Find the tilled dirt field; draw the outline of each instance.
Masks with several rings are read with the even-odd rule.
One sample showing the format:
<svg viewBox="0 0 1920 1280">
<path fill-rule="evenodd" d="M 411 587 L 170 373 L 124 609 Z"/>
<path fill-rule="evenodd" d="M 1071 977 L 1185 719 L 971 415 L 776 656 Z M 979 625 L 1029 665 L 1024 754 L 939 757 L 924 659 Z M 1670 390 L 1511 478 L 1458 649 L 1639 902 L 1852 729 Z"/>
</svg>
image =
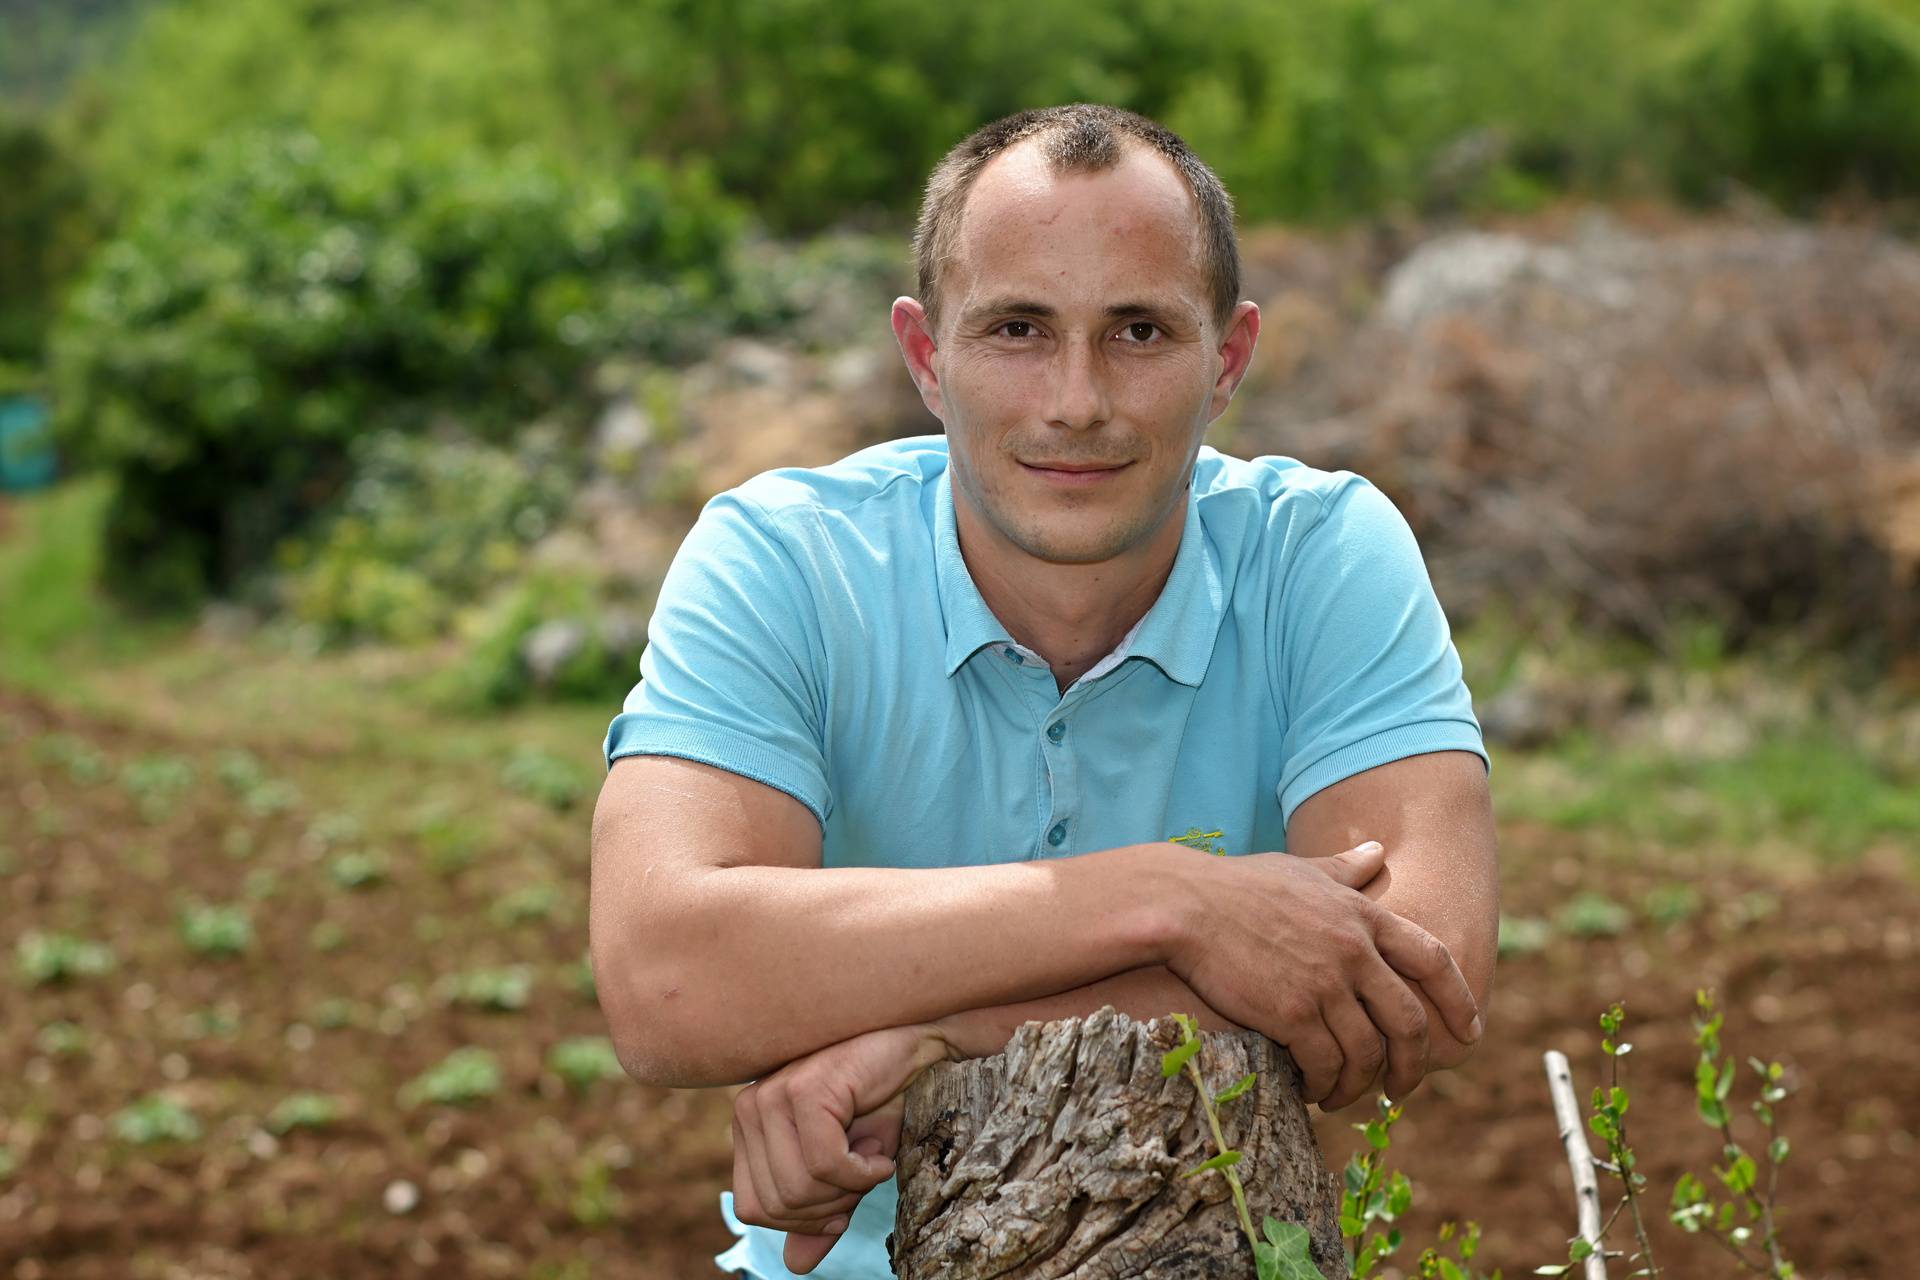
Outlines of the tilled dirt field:
<svg viewBox="0 0 1920 1280">
<path fill-rule="evenodd" d="M 731 1173 L 728 1091 L 666 1091 L 613 1079 L 568 1083 L 548 1055 L 557 1043 L 605 1031 L 583 980 L 586 809 L 574 808 L 578 841 L 559 842 L 519 796 L 488 794 L 487 827 L 545 843 L 553 893 L 529 892 L 483 858 L 467 864 L 444 823 L 374 850 L 349 821 L 311 811 L 276 780 L 298 780 L 306 760 L 263 750 L 250 766 L 216 749 L 0 693 L 0 910 L 13 959 L 0 1031 L 0 1241 L 0 1277 L 707 1276 L 730 1238 L 716 1205 Z M 1512 826 L 1503 832 L 1505 912 L 1554 920 L 1577 893 L 1599 891 L 1633 910 L 1625 922 L 1595 910 L 1502 961 L 1488 1037 L 1467 1067 L 1432 1079 L 1410 1099 L 1390 1154 L 1417 1188 L 1402 1265 L 1445 1216 L 1485 1223 L 1482 1264 L 1515 1277 L 1564 1258 L 1574 1208 L 1540 1063 L 1545 1048 L 1569 1053 L 1583 1097 L 1600 1072 L 1597 1013 L 1616 998 L 1628 1006 L 1630 1130 L 1651 1185 L 1656 1248 L 1672 1277 L 1735 1275 L 1733 1262 L 1667 1224 L 1664 1201 L 1683 1169 L 1709 1178 L 1718 1140 L 1693 1116 L 1690 1011 L 1697 986 L 1721 992 L 1730 1052 L 1782 1060 L 1798 1090 L 1780 1110 L 1794 1149 L 1779 1183 L 1786 1250 L 1807 1278 L 1905 1276 L 1920 1248 L 1913 1134 L 1920 1125 L 1920 985 L 1913 954 L 1920 903 L 1904 852 L 1890 848 L 1846 870 L 1769 872 L 1713 857 L 1611 847 L 1605 837 Z M 501 1072 L 497 1090 L 464 1106 L 420 1100 L 406 1086 L 465 1045 L 492 1050 Z M 180 913 L 194 903 L 246 903 L 252 933 L 239 955 L 203 954 L 187 944 Z M 22 940 L 38 931 L 110 946 L 112 968 L 46 982 L 47 951 Z M 274 1108 L 302 1092 L 333 1100 L 330 1121 L 273 1130 Z M 1331 1163 L 1344 1162 L 1365 1104 L 1318 1121 Z M 139 1124 L 186 1114 L 198 1136 L 140 1143 Z M 1745 1068 L 1735 1090 L 1737 1134 L 1752 1139 Z"/>
</svg>

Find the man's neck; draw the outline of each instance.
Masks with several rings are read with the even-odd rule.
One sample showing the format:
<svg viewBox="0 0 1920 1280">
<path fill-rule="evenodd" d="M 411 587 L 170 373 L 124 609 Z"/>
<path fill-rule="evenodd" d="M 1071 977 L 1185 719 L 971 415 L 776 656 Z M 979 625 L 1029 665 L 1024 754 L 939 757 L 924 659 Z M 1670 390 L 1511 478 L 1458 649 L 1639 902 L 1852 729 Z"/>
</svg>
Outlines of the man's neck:
<svg viewBox="0 0 1920 1280">
<path fill-rule="evenodd" d="M 1062 693 L 1115 648 L 1156 602 L 1171 572 L 1185 526 L 1183 507 L 1148 541 L 1118 557 L 1095 564 L 1063 564 L 1037 559 L 1002 539 L 973 511 L 965 498 L 956 491 L 956 520 L 963 559 L 983 600 L 1015 640 L 1047 660 Z"/>
</svg>

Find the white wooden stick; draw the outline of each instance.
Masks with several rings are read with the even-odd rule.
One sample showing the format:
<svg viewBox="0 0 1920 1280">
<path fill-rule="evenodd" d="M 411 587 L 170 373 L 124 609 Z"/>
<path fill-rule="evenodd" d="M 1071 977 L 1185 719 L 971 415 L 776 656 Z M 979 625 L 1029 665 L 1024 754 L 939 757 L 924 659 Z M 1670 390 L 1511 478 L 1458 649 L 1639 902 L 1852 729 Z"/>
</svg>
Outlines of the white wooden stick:
<svg viewBox="0 0 1920 1280">
<path fill-rule="evenodd" d="M 1576 1194 L 1579 1234 L 1593 1246 L 1593 1251 L 1585 1261 L 1585 1280 L 1606 1280 L 1605 1262 L 1600 1237 L 1602 1214 L 1593 1158 L 1589 1149 L 1567 1058 L 1557 1051 L 1546 1051 L 1544 1058 L 1556 1119 L 1571 1171 Z"/>
</svg>

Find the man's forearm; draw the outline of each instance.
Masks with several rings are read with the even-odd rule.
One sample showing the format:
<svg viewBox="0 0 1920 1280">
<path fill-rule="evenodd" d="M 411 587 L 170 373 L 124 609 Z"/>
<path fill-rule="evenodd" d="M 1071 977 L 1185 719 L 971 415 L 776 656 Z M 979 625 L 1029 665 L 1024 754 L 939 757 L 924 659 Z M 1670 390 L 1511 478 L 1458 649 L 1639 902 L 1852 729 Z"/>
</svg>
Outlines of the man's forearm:
<svg viewBox="0 0 1920 1280">
<path fill-rule="evenodd" d="M 985 1057 L 1001 1052 L 1015 1031 L 1024 1023 L 1085 1016 L 1107 1005 L 1142 1022 L 1176 1012 L 1194 1015 L 1203 1030 L 1227 1031 L 1244 1029 L 1207 1005 L 1186 983 L 1161 964 L 1127 971 L 1089 984 L 1032 1000 L 960 1011 L 938 1020 L 936 1024 L 957 1058 Z"/>
<path fill-rule="evenodd" d="M 643 1023 L 653 1082 L 682 1088 L 742 1083 L 823 1047 L 876 1028 L 934 1021 L 950 1014 L 1034 1000 L 1164 961 L 1176 921 L 1166 905 L 1177 896 L 1181 850 L 1165 845 L 1135 845 L 1073 857 L 942 869 L 730 867 L 698 872 L 651 896 L 619 972 L 601 975 L 630 1024 Z"/>
</svg>

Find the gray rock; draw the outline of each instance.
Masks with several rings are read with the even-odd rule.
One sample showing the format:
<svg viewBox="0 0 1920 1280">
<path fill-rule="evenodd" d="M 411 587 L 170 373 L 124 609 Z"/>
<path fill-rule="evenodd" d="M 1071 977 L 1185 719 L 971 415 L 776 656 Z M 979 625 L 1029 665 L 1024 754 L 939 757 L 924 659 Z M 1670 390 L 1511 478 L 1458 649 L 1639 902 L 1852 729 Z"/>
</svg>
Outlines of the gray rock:
<svg viewBox="0 0 1920 1280">
<path fill-rule="evenodd" d="M 583 649 L 590 635 L 584 623 L 571 619 L 555 619 L 539 624 L 523 641 L 521 655 L 535 684 L 541 687 L 550 685 L 564 665 Z"/>
</svg>

